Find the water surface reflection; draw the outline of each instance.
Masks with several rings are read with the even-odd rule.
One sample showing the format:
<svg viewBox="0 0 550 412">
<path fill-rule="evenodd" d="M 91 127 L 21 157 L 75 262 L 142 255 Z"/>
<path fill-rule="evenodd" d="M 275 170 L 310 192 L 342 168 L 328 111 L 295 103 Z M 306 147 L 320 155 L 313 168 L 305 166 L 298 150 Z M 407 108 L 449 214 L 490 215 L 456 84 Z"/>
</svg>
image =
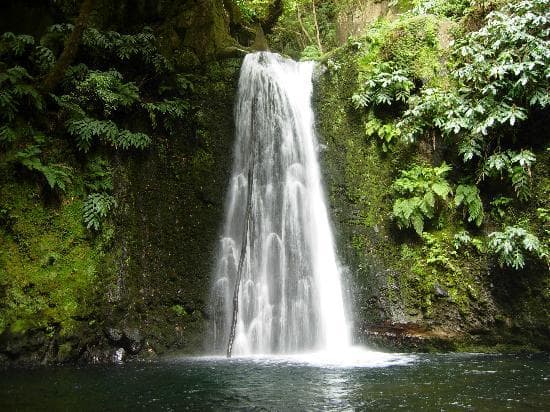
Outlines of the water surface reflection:
<svg viewBox="0 0 550 412">
<path fill-rule="evenodd" d="M 302 362 L 289 358 L 224 359 L 220 358 L 190 358 L 150 363 L 138 363 L 109 367 L 100 366 L 79 368 L 71 367 L 46 368 L 31 370 L 11 370 L 0 372 L 0 410 L 77 410 L 81 411 L 158 410 L 365 410 L 505 410 L 550 410 L 550 354 L 528 355 L 433 354 L 404 357 L 408 361 L 370 367 L 347 367 Z"/>
</svg>

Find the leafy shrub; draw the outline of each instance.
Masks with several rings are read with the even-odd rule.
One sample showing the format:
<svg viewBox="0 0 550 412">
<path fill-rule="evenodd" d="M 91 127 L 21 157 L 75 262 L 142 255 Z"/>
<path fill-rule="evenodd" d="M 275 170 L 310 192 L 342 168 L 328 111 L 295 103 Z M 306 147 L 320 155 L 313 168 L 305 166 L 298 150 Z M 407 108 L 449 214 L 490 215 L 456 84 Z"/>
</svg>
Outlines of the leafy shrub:
<svg viewBox="0 0 550 412">
<path fill-rule="evenodd" d="M 385 152 L 389 151 L 399 138 L 401 135 L 401 130 L 392 123 L 383 123 L 380 119 L 375 116 L 371 116 L 371 119 L 365 123 L 365 133 L 368 137 L 375 136 L 381 141 L 382 145 L 382 150 Z"/>
<path fill-rule="evenodd" d="M 449 141 L 458 145 L 458 151 L 465 163 L 474 163 L 477 171 L 475 181 L 491 178 L 507 179 L 519 199 L 525 201 L 530 197 L 531 169 L 536 160 L 534 153 L 522 142 L 523 149 L 517 151 L 518 142 L 517 135 L 513 130 L 534 111 L 547 108 L 550 101 L 548 92 L 549 84 L 550 42 L 548 42 L 550 16 L 545 0 L 525 0 L 525 1 L 503 4 L 501 9 L 488 14 L 481 28 L 462 37 L 451 48 L 451 83 L 445 87 L 425 87 L 408 99 L 408 108 L 395 125 L 404 141 L 413 142 L 422 137 L 442 135 Z M 436 0 L 424 4 L 429 8 L 439 7 L 441 2 Z"/>
<path fill-rule="evenodd" d="M 382 105 L 380 104 L 390 105 L 395 102 L 406 102 L 410 96 L 410 92 L 414 87 L 414 83 L 410 80 L 406 71 L 398 69 L 396 70 L 389 64 L 381 64 L 364 83 L 360 91 L 352 96 L 352 100 L 354 104 L 355 108 L 366 108 L 372 105 Z"/>
<path fill-rule="evenodd" d="M 451 187 L 446 178 L 446 174 L 452 169 L 444 162 L 440 167 L 416 166 L 408 170 L 402 170 L 399 178 L 393 183 L 392 188 L 395 193 L 407 196 L 397 198 L 393 206 L 393 217 L 396 221 L 399 228 L 414 228 L 417 234 L 421 235 L 424 228 L 424 220 L 433 218 L 435 214 L 437 206 L 437 202 L 445 202 L 452 191 Z"/>
<path fill-rule="evenodd" d="M 19 57 L 23 55 L 35 44 L 35 40 L 32 36 L 28 35 L 17 35 L 11 32 L 4 32 L 0 38 L 0 54 L 5 55 L 11 53 L 15 56 Z"/>
<path fill-rule="evenodd" d="M 500 265 L 511 267 L 517 270 L 523 268 L 525 264 L 525 258 L 524 254 L 528 252 L 542 259 L 548 259 L 548 251 L 535 235 L 528 232 L 523 228 L 518 226 L 506 226 L 502 232 L 493 232 L 489 234 L 488 250 L 497 256 Z"/>
<path fill-rule="evenodd" d="M 497 152 L 489 156 L 483 163 L 483 167 L 481 173 L 481 178 L 488 176 L 498 176 L 502 178 L 505 172 L 510 179 L 515 192 L 519 199 L 523 200 L 527 200 L 529 196 L 529 188 L 531 173 L 531 167 L 536 160 L 535 154 L 528 150 L 524 150 L 517 152 L 508 149 L 507 151 Z"/>
<path fill-rule="evenodd" d="M 484 155 L 501 146 L 502 131 L 515 126 L 527 117 L 532 108 L 546 108 L 550 101 L 548 93 L 549 84 L 548 65 L 550 61 L 550 44 L 547 40 L 550 30 L 548 26 L 549 16 L 545 0 L 527 0 L 515 3 L 505 4 L 501 10 L 492 12 L 486 17 L 485 24 L 480 30 L 467 34 L 452 47 L 454 66 L 452 72 L 456 88 L 452 91 L 436 89 L 422 91 L 418 98 L 411 98 L 408 111 L 404 115 L 403 126 L 407 126 L 403 134 L 413 140 L 426 130 L 432 128 L 440 130 L 443 135 L 457 136 L 461 139 L 460 150 L 465 162 L 479 158 L 483 164 Z"/>
<path fill-rule="evenodd" d="M 131 82 L 127 83 L 123 83 L 123 77 L 117 70 L 110 70 L 105 72 L 99 71 L 90 71 L 85 79 L 77 85 L 77 91 L 84 99 L 92 102 L 95 100 L 99 102 L 103 108 L 104 114 L 108 116 L 115 110 L 121 107 L 128 107 L 135 103 L 140 99 L 139 90 L 137 86 Z"/>
<path fill-rule="evenodd" d="M 133 34 L 122 34 L 112 31 L 107 31 L 103 32 L 93 28 L 89 28 L 84 31 L 82 42 L 91 54 L 103 59 L 113 57 L 115 57 L 123 62 L 135 58 L 140 60 L 153 68 L 156 73 L 163 73 L 172 69 L 170 62 L 159 52 L 156 37 L 151 28 L 145 27 L 141 33 Z"/>
</svg>

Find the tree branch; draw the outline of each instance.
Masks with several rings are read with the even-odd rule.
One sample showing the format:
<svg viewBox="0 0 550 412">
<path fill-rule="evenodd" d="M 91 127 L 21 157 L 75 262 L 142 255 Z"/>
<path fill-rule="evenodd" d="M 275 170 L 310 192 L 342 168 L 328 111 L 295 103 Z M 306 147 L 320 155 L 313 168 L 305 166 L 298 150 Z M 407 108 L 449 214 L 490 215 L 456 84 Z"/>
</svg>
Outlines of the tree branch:
<svg viewBox="0 0 550 412">
<path fill-rule="evenodd" d="M 95 0 L 84 0 L 80 7 L 79 14 L 76 20 L 74 28 L 66 41 L 62 52 L 59 58 L 56 62 L 53 68 L 48 74 L 45 79 L 42 86 L 43 91 L 47 93 L 53 90 L 59 83 L 62 79 L 67 69 L 74 60 L 77 54 L 83 33 L 88 24 L 89 18 L 94 7 Z"/>
</svg>

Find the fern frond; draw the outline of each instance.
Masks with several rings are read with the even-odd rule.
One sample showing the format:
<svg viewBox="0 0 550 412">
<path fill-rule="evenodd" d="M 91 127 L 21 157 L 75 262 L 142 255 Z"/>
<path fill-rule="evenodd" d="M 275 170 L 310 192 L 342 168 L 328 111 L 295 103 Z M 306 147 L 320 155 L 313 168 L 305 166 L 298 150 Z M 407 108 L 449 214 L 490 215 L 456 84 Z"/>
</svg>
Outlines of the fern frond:
<svg viewBox="0 0 550 412">
<path fill-rule="evenodd" d="M 86 118 L 76 120 L 72 119 L 66 122 L 66 126 L 69 133 L 77 139 L 77 145 L 79 149 L 85 152 L 89 151 L 94 137 L 96 137 L 101 141 L 115 148 L 132 149 L 130 148 L 142 149 L 148 146 L 152 142 L 149 136 L 140 132 L 133 132 L 124 129 L 120 130 L 112 120 L 101 120 L 85 117 Z"/>
<path fill-rule="evenodd" d="M 90 98 L 98 100 L 103 107 L 104 112 L 107 116 L 113 111 L 121 107 L 126 107 L 130 106 L 139 100 L 139 89 L 133 82 L 124 83 L 122 74 L 115 70 L 110 70 L 105 72 L 97 71 L 92 71 L 88 73 L 86 78 L 77 86 L 77 91 L 80 92 L 83 98 Z"/>
<path fill-rule="evenodd" d="M 95 230 L 99 230 L 102 222 L 108 214 L 111 209 L 116 206 L 116 201 L 113 196 L 105 192 L 100 192 L 98 193 L 91 193 L 88 197 L 84 204 L 83 213 L 84 221 L 88 229 L 92 228 Z"/>
<path fill-rule="evenodd" d="M 517 226 L 506 226 L 503 231 L 493 232 L 489 234 L 489 242 L 488 247 L 490 252 L 496 255 L 501 266 L 506 266 L 511 267 L 517 270 L 523 268 L 525 264 L 524 252 L 528 252 L 543 260 L 548 260 L 548 251 L 536 236 L 528 232 L 524 228 Z"/>
<path fill-rule="evenodd" d="M 34 45 L 35 41 L 33 37 L 29 35 L 16 35 L 11 32 L 7 32 L 2 34 L 0 38 L 0 52 L 3 54 L 11 52 L 17 57 L 22 56 L 29 47 Z"/>
<path fill-rule="evenodd" d="M 59 188 L 61 191 L 65 191 L 67 186 L 72 180 L 72 168 L 62 164 L 43 164 L 39 157 L 42 151 L 38 146 L 33 145 L 16 153 L 15 157 L 18 161 L 18 162 L 31 171 L 37 171 L 43 175 L 51 189 Z"/>
<path fill-rule="evenodd" d="M 468 222 L 474 222 L 478 227 L 482 224 L 484 216 L 483 205 L 479 193 L 479 189 L 474 185 L 461 184 L 457 187 L 454 202 L 455 206 L 458 207 L 462 205 L 464 206 L 464 212 L 467 217 Z"/>
</svg>

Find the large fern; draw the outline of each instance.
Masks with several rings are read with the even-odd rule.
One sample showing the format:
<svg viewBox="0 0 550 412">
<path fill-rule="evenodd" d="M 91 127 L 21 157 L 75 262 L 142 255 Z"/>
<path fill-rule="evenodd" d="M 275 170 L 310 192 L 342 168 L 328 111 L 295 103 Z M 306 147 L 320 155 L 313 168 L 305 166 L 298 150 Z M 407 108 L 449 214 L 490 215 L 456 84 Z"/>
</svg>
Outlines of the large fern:
<svg viewBox="0 0 550 412">
<path fill-rule="evenodd" d="M 482 224 L 484 216 L 483 205 L 482 201 L 481 201 L 479 189 L 474 185 L 461 184 L 457 186 L 454 199 L 454 203 L 456 207 L 463 206 L 464 212 L 467 217 L 468 222 L 475 223 L 477 227 Z"/>
<path fill-rule="evenodd" d="M 44 164 L 39 157 L 42 151 L 38 146 L 33 145 L 16 153 L 15 157 L 19 163 L 31 171 L 37 171 L 43 175 L 51 189 L 59 188 L 62 191 L 66 191 L 68 185 L 72 180 L 72 170 L 69 166 L 61 164 Z"/>
<path fill-rule="evenodd" d="M 4 55 L 10 53 L 18 57 L 23 55 L 27 51 L 35 44 L 35 38 L 29 35 L 17 35 L 11 32 L 4 32 L 0 38 L 0 55 Z"/>
<path fill-rule="evenodd" d="M 116 149 L 121 148 L 126 150 L 131 148 L 142 149 L 148 146 L 152 142 L 149 136 L 140 132 L 134 132 L 124 129 L 119 129 L 115 122 L 108 120 L 100 120 L 87 117 L 80 119 L 71 119 L 66 122 L 67 131 L 76 138 L 77 147 L 84 152 L 89 152 L 94 138 L 98 138 L 102 142 L 108 144 Z"/>
<path fill-rule="evenodd" d="M 489 234 L 489 241 L 488 248 L 490 252 L 496 255 L 501 266 L 506 266 L 511 267 L 517 270 L 523 268 L 525 264 L 525 253 L 528 252 L 544 260 L 548 263 L 548 251 L 546 246 L 534 235 L 530 233 L 525 229 L 519 226 L 506 226 L 503 231 L 493 232 Z"/>
<path fill-rule="evenodd" d="M 175 99 L 165 99 L 160 102 L 153 102 L 145 103 L 141 106 L 147 111 L 153 127 L 155 129 L 158 125 L 158 117 L 161 117 L 165 129 L 173 134 L 177 131 L 175 126 L 177 120 L 183 120 L 187 116 L 190 105 L 187 100 L 174 98 Z"/>
<path fill-rule="evenodd" d="M 393 216 L 399 228 L 413 228 L 419 235 L 423 232 L 425 220 L 428 220 L 434 217 L 437 207 L 437 202 L 445 202 L 452 191 L 450 184 L 446 179 L 446 175 L 452 168 L 445 163 L 437 167 L 433 167 L 418 165 L 408 170 L 402 170 L 399 178 L 393 183 L 392 188 L 395 193 L 401 196 L 396 199 L 393 206 Z"/>
<path fill-rule="evenodd" d="M 124 83 L 122 74 L 115 70 L 107 71 L 89 71 L 85 79 L 77 85 L 77 90 L 82 100 L 90 102 L 96 101 L 101 105 L 106 116 L 110 115 L 113 111 L 121 107 L 128 107 L 135 103 L 140 99 L 138 87 L 133 82 Z"/>
<path fill-rule="evenodd" d="M 170 62 L 158 51 L 157 40 L 153 32 L 149 27 L 145 27 L 141 33 L 133 34 L 122 34 L 112 31 L 107 31 L 103 32 L 91 27 L 83 32 L 83 45 L 93 54 L 99 55 L 100 58 L 110 57 L 114 57 L 122 61 L 127 61 L 133 58 L 139 58 L 145 63 L 151 66 L 158 73 L 165 72 L 171 70 Z"/>
<path fill-rule="evenodd" d="M 95 230 L 99 230 L 102 222 L 108 214 L 112 208 L 116 206 L 116 201 L 113 196 L 105 192 L 100 192 L 98 193 L 91 193 L 88 197 L 84 204 L 83 213 L 84 221 L 88 229 L 92 228 Z"/>
<path fill-rule="evenodd" d="M 21 105 L 31 106 L 40 111 L 44 109 L 45 105 L 44 99 L 37 89 L 31 83 L 33 78 L 23 66 L 14 66 L 0 73 L 0 116 L 4 121 L 11 122 L 15 117 L 19 110 Z"/>
</svg>

